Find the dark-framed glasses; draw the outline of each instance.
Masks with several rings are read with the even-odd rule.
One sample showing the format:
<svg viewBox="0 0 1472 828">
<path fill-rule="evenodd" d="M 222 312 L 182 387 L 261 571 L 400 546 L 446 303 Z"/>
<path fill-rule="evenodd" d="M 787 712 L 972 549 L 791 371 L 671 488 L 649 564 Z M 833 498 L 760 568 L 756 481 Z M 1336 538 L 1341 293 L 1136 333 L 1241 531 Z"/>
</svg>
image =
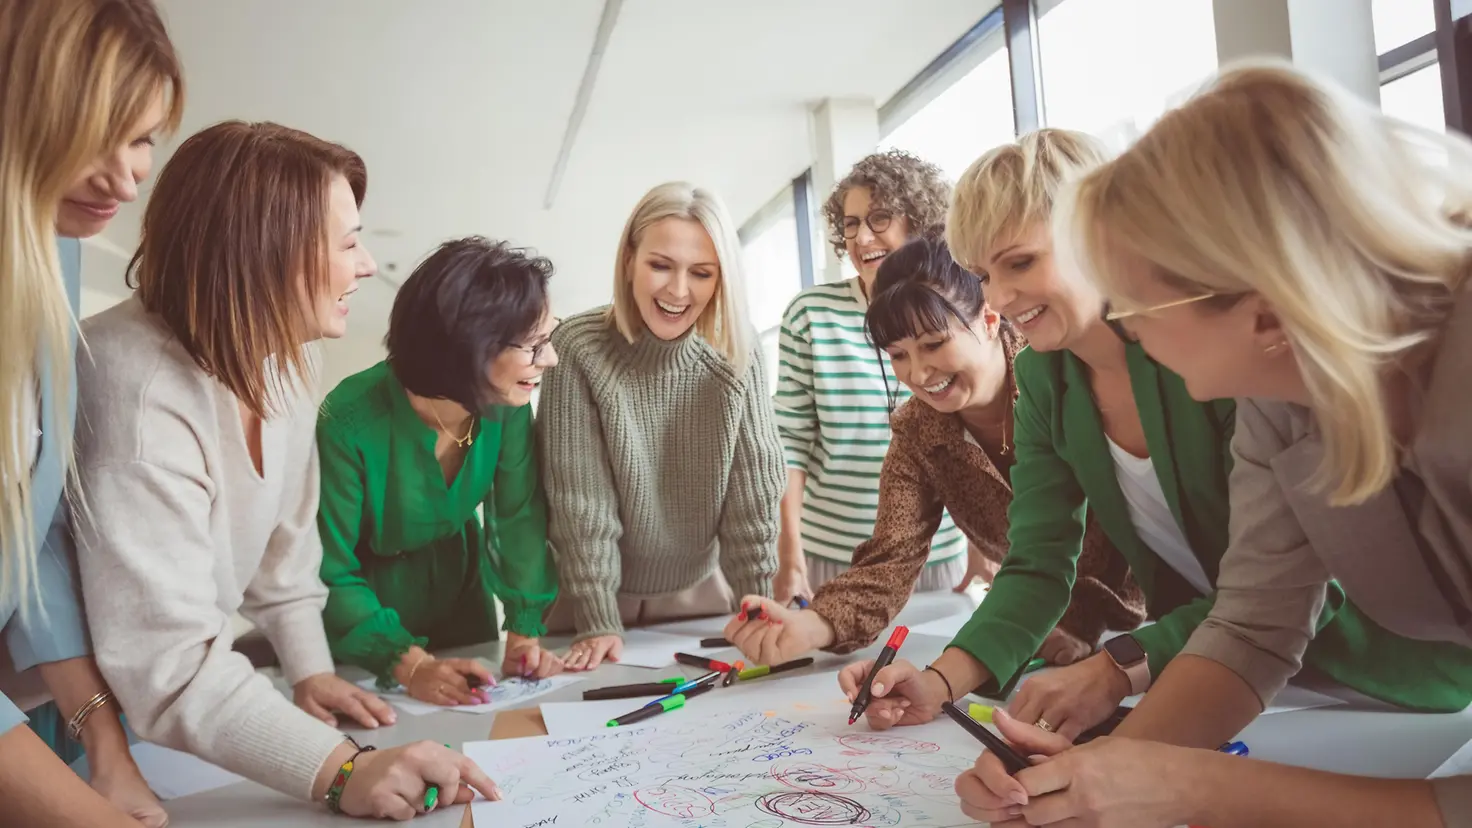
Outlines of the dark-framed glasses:
<svg viewBox="0 0 1472 828">
<path fill-rule="evenodd" d="M 862 219 L 862 223 L 867 225 L 872 232 L 877 235 L 887 231 L 893 220 L 893 213 L 881 209 L 872 211 Z M 857 216 L 846 216 L 843 221 L 843 230 L 844 238 L 852 240 L 857 237 L 861 221 Z"/>
<path fill-rule="evenodd" d="M 526 352 L 529 356 L 530 365 L 536 365 L 551 343 L 551 333 L 560 323 L 560 319 L 553 317 L 551 329 L 536 342 L 532 344 L 525 344 L 513 343 L 507 347 Z"/>
</svg>

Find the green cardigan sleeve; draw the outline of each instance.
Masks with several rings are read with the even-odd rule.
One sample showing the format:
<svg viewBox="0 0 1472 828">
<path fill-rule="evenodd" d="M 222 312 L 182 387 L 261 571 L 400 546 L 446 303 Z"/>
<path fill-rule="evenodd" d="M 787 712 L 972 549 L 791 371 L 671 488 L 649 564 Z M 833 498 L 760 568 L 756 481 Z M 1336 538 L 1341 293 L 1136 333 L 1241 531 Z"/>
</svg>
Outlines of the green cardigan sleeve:
<svg viewBox="0 0 1472 828">
<path fill-rule="evenodd" d="M 484 504 L 492 588 L 506 610 L 505 629 L 520 635 L 538 637 L 545 634 L 544 613 L 556 597 L 558 589 L 557 574 L 548 549 L 546 504 L 538 470 L 531 406 L 527 405 L 507 412 L 503 420 L 500 452 L 491 493 Z"/>
<path fill-rule="evenodd" d="M 396 683 L 391 673 L 401 656 L 413 646 L 424 646 L 428 639 L 414 637 L 404 626 L 395 610 L 383 606 L 365 579 L 356 553 L 366 490 L 364 460 L 324 416 L 318 424 L 318 444 L 321 478 L 318 524 L 323 550 L 320 576 L 330 592 L 323 619 L 333 660 L 365 669 L 377 676 L 381 687 L 387 688 Z"/>
<path fill-rule="evenodd" d="M 1009 551 L 987 597 L 950 644 L 977 659 L 992 676 L 977 692 L 994 697 L 1035 653 L 1050 630 L 1060 621 L 1068 606 L 1085 528 L 1086 498 L 1071 466 L 1054 451 L 1050 425 L 1045 413 L 1053 400 L 1045 378 L 1034 374 L 1048 370 L 1042 356 L 1026 350 L 1015 361 L 1014 369 L 1019 395 L 1014 411 L 1014 439 L 1015 463 L 1010 474 L 1014 497 L 1009 508 Z"/>
</svg>

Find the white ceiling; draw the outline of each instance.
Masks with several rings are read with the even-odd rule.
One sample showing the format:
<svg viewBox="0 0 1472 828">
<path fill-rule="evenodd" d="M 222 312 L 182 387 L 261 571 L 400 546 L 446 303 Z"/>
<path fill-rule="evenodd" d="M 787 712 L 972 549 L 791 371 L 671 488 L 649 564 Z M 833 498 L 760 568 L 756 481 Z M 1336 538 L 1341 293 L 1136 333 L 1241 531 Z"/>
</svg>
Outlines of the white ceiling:
<svg viewBox="0 0 1472 828">
<path fill-rule="evenodd" d="M 625 0 L 553 209 L 543 209 L 544 196 L 602 12 L 603 0 L 159 0 L 185 66 L 188 98 L 182 134 L 159 151 L 161 164 L 179 139 L 223 118 L 271 119 L 347 145 L 363 155 L 369 171 L 365 240 L 386 274 L 402 280 L 422 256 L 443 239 L 476 232 L 534 247 L 555 261 L 554 308 L 562 315 L 608 300 L 615 243 L 628 212 L 644 190 L 667 179 L 686 178 L 719 191 L 740 223 L 810 164 L 809 107 L 826 96 L 885 100 L 996 5 L 991 0 Z M 381 282 L 358 294 L 353 323 L 359 336 L 378 339 L 393 290 Z M 115 221 L 106 241 L 131 251 L 142 207 L 134 204 Z"/>
</svg>

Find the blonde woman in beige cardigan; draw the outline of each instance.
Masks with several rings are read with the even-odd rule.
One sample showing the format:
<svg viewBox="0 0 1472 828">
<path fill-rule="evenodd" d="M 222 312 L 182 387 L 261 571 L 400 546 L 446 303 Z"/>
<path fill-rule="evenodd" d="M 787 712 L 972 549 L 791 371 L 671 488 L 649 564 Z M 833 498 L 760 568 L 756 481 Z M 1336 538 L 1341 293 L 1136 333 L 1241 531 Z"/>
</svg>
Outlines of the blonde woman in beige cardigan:
<svg viewBox="0 0 1472 828">
<path fill-rule="evenodd" d="M 1435 780 L 1367 779 L 1275 765 L 1211 751 L 1250 722 L 1297 671 L 1332 577 L 1363 612 L 1392 633 L 1456 648 L 1472 648 L 1472 465 L 1472 296 L 1467 287 L 1472 261 L 1472 143 L 1393 121 L 1354 98 L 1281 64 L 1231 68 L 1197 98 L 1165 117 L 1127 153 L 1082 179 L 1054 229 L 1111 303 L 1106 316 L 1182 377 L 1195 398 L 1239 397 L 1231 490 L 1232 526 L 1213 611 L 1113 737 L 1073 749 L 1055 735 L 1001 716 L 997 725 L 1024 754 L 1052 756 L 1010 778 L 988 753 L 956 783 L 968 815 L 998 825 L 1225 826 L 1384 825 L 1412 828 L 1467 825 L 1472 818 L 1472 775 Z"/>
</svg>

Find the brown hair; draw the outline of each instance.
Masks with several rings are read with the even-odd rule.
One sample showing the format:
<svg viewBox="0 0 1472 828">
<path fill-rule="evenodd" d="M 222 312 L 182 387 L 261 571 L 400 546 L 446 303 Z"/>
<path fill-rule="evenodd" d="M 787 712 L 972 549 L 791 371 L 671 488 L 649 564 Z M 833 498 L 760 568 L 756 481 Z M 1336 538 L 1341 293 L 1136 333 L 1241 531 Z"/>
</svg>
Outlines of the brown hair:
<svg viewBox="0 0 1472 828">
<path fill-rule="evenodd" d="M 326 282 L 330 184 L 335 176 L 345 176 L 360 206 L 366 190 L 366 169 L 360 157 L 344 147 L 277 124 L 228 121 L 207 128 L 184 142 L 161 172 L 144 215 L 140 245 L 129 266 L 128 277 L 145 308 L 160 317 L 199 366 L 221 382 L 258 416 L 267 417 L 271 394 L 285 378 L 304 379 L 313 374 L 303 345 L 311 338 L 300 305 L 303 278 L 307 298 L 313 305 Z M 276 370 L 268 374 L 264 364 L 274 356 Z"/>
<path fill-rule="evenodd" d="M 36 550 L 29 452 L 9 436 L 19 434 L 20 393 L 42 371 L 54 391 L 39 424 L 54 438 L 70 476 L 72 424 L 70 399 L 73 361 L 71 335 L 76 322 L 64 286 L 56 242 L 56 222 L 63 195 L 90 163 L 139 137 L 131 133 L 161 93 L 168 104 L 160 129 L 170 133 L 180 122 L 185 97 L 181 67 L 154 4 L 149 0 L 53 0 L 26 2 L 0 1 L 0 356 L 0 497 L 0 603 L 26 594 L 33 586 Z M 20 600 L 22 615 L 32 602 Z"/>
<path fill-rule="evenodd" d="M 829 227 L 829 240 L 839 258 L 846 254 L 846 241 L 844 237 L 844 201 L 848 192 L 858 186 L 870 190 L 873 208 L 886 209 L 908 221 L 910 236 L 936 240 L 941 238 L 952 187 L 938 166 L 902 150 L 890 150 L 865 156 L 835 187 L 823 208 Z"/>
</svg>

